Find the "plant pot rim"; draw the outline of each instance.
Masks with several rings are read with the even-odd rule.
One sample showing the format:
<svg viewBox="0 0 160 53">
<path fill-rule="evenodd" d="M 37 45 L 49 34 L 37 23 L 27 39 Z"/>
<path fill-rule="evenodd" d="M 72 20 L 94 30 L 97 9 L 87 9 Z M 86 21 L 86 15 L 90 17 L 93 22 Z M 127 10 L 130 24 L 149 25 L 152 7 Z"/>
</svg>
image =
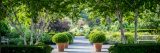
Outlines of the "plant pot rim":
<svg viewBox="0 0 160 53">
<path fill-rule="evenodd" d="M 67 44 L 65 43 L 55 43 L 58 44 Z"/>
<path fill-rule="evenodd" d="M 95 44 L 104 44 L 102 43 L 92 43 Z"/>
</svg>

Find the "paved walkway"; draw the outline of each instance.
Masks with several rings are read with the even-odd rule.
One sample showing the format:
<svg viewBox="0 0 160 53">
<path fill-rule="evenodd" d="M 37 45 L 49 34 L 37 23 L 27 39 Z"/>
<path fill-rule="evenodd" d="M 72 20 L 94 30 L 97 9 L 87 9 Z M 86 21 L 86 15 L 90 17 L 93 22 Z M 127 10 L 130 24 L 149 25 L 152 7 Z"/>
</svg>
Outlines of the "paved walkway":
<svg viewBox="0 0 160 53">
<path fill-rule="evenodd" d="M 108 50 L 107 49 L 112 45 L 103 45 L 102 48 L 102 52 L 95 52 L 93 45 L 91 44 L 90 43 L 87 38 L 86 40 L 84 36 L 76 36 L 74 39 L 74 43 L 69 45 L 68 48 L 66 48 L 65 47 L 64 52 L 58 52 L 57 47 L 56 49 L 56 45 L 52 45 L 53 48 L 54 46 L 54 51 L 53 49 L 52 53 L 108 53 Z"/>
</svg>

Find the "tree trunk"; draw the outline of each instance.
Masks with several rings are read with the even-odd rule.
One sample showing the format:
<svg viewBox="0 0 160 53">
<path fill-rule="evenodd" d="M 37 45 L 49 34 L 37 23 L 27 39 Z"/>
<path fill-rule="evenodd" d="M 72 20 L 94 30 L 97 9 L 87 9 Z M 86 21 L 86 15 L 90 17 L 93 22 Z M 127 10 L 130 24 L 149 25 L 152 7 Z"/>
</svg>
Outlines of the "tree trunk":
<svg viewBox="0 0 160 53">
<path fill-rule="evenodd" d="M 26 39 L 24 34 L 21 30 L 21 29 L 18 28 L 14 22 L 12 18 L 9 17 L 9 21 L 11 21 L 10 25 L 14 27 L 15 27 L 15 28 L 18 32 L 19 34 L 20 32 L 20 37 L 24 38 L 23 39 L 24 46 L 25 45 L 27 45 Z"/>
<path fill-rule="evenodd" d="M 33 45 L 33 41 L 34 29 L 34 23 L 32 18 L 31 23 L 31 32 L 30 41 L 30 45 Z"/>
<path fill-rule="evenodd" d="M 111 20 L 109 16 L 107 14 L 106 18 L 107 26 L 108 26 L 107 30 L 109 31 L 110 30 Z"/>
<path fill-rule="evenodd" d="M 20 31 L 23 37 L 24 45 L 27 45 L 26 35 L 25 35 L 23 30 L 21 29 L 23 29 L 22 24 L 22 22 L 21 24 L 19 20 L 18 19 L 18 15 L 17 17 L 16 12 L 13 13 L 16 18 L 17 21 L 19 26 L 20 26 L 19 29 L 20 27 Z"/>
<path fill-rule="evenodd" d="M 44 25 L 40 27 L 40 25 L 38 29 L 39 29 L 36 34 L 36 41 L 35 45 L 39 43 L 41 37 L 39 37 L 43 34 L 43 30 L 42 30 Z"/>
<path fill-rule="evenodd" d="M 24 34 L 23 37 L 24 45 L 27 45 L 26 36 Z"/>
<path fill-rule="evenodd" d="M 124 44 L 126 43 L 126 39 L 124 34 L 123 21 L 122 12 L 120 10 L 117 10 L 116 14 L 117 12 L 117 17 L 120 25 L 121 37 L 121 43 Z"/>
<path fill-rule="evenodd" d="M 24 45 L 27 45 L 27 42 L 26 37 L 23 30 L 21 29 L 23 29 L 22 24 L 22 22 L 21 24 L 19 20 L 18 19 L 18 15 L 17 17 L 16 12 L 13 12 L 13 13 L 16 18 L 16 22 L 17 20 L 19 27 L 20 25 L 19 29 L 20 28 L 19 30 L 21 33 L 23 37 Z M 18 27 L 17 26 L 17 28 L 18 28 Z"/>
<path fill-rule="evenodd" d="M 135 23 L 134 21 L 135 27 L 135 34 L 134 39 L 134 43 L 137 43 L 138 38 L 136 37 L 138 37 L 137 32 L 137 28 L 138 16 L 138 9 L 135 10 L 135 15 L 134 19 Z"/>
<path fill-rule="evenodd" d="M 9 13 L 13 13 L 13 15 L 14 15 L 16 19 L 15 18 L 16 22 L 18 22 L 18 23 L 16 26 L 15 22 L 13 20 L 14 18 L 9 17 L 8 19 L 11 21 L 11 25 L 14 27 L 15 27 L 16 30 L 20 33 L 20 37 L 24 38 L 23 39 L 24 46 L 25 45 L 27 45 L 27 42 L 26 37 L 22 29 L 23 29 L 21 24 L 23 24 L 19 22 L 21 21 L 18 20 L 18 16 L 16 14 L 17 11 L 15 11 L 13 10 L 13 6 L 11 5 L 13 2 L 9 0 L 11 7 L 10 5 L 11 11 L 12 12 L 7 13 L 10 17 L 10 15 Z M 17 25 L 20 26 L 21 27 L 16 27 L 18 26 Z"/>
</svg>

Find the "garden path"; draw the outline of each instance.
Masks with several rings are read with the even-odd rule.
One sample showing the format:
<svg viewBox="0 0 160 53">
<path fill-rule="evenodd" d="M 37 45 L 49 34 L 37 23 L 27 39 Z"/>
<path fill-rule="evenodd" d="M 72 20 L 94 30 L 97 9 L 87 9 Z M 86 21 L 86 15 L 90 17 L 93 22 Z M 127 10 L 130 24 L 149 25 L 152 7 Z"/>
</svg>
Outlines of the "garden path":
<svg viewBox="0 0 160 53">
<path fill-rule="evenodd" d="M 56 49 L 56 45 L 50 45 L 55 48 L 54 49 L 52 52 L 53 53 L 108 53 L 108 50 L 107 49 L 112 45 L 105 45 L 105 43 L 102 47 L 102 52 L 95 52 L 93 45 L 89 43 L 91 42 L 87 41 L 89 40 L 87 39 L 83 36 L 75 36 L 73 44 L 70 44 L 67 49 L 66 47 L 64 50 L 64 52 L 58 52 L 57 47 Z"/>
</svg>

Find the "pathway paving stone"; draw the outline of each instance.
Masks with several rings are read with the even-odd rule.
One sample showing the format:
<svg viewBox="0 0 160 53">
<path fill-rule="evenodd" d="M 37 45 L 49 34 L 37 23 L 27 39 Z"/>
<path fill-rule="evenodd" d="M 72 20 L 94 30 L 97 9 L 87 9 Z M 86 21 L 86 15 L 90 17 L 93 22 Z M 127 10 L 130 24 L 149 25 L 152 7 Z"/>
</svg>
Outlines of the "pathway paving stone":
<svg viewBox="0 0 160 53">
<path fill-rule="evenodd" d="M 93 45 L 92 45 L 87 38 L 86 40 L 84 36 L 75 36 L 73 44 L 70 44 L 67 49 L 66 47 L 64 50 L 64 52 L 58 52 L 57 47 L 56 49 L 56 45 L 50 45 L 55 49 L 51 52 L 54 53 L 108 53 L 108 50 L 107 49 L 112 45 L 103 45 L 102 48 L 102 52 L 95 52 Z"/>
</svg>

